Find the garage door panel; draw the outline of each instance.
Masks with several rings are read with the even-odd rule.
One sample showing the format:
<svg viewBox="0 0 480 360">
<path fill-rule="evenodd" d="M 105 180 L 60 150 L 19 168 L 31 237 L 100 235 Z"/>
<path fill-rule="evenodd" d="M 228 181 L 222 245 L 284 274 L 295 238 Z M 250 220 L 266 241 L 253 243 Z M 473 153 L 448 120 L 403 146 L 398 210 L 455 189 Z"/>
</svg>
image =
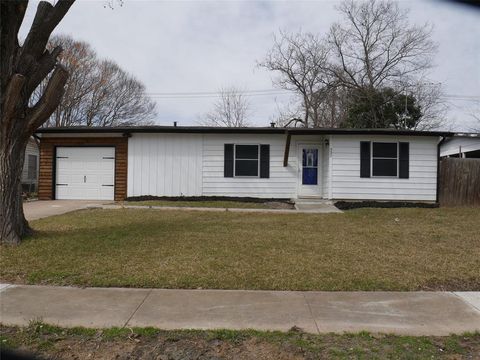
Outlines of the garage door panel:
<svg viewBox="0 0 480 360">
<path fill-rule="evenodd" d="M 115 149 L 112 147 L 59 147 L 57 149 L 56 178 L 57 184 L 62 184 L 56 186 L 56 199 L 63 199 L 114 200 L 114 186 L 103 186 L 106 185 L 114 185 L 115 159 L 114 161 Z"/>
</svg>

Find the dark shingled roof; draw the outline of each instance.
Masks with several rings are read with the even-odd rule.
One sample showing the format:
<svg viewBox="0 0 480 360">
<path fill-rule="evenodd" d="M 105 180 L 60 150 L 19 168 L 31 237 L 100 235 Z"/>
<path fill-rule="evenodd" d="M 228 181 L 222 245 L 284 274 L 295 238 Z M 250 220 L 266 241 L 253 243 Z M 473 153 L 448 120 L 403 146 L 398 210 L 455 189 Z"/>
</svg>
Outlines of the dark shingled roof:
<svg viewBox="0 0 480 360">
<path fill-rule="evenodd" d="M 201 133 L 224 134 L 278 134 L 305 135 L 328 134 L 357 135 L 381 135 L 424 136 L 453 136 L 455 133 L 440 131 L 423 131 L 407 130 L 385 129 L 357 129 L 335 128 L 293 128 L 271 127 L 245 127 L 239 128 L 217 127 L 195 126 L 129 126 L 107 127 L 96 127 L 76 126 L 74 127 L 61 127 L 41 128 L 36 131 L 37 134 L 41 134 L 94 133 L 122 133 L 126 134 L 135 133 Z"/>
</svg>

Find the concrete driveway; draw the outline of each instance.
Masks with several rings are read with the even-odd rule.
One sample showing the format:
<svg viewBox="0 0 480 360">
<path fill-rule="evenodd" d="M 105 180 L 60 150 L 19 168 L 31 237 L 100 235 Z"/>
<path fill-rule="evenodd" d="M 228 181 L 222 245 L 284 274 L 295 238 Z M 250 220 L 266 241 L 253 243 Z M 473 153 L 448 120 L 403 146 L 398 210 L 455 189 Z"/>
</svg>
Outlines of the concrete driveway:
<svg viewBox="0 0 480 360">
<path fill-rule="evenodd" d="M 63 214 L 69 212 L 86 208 L 90 206 L 97 205 L 112 203 L 108 201 L 78 200 L 46 200 L 44 201 L 36 201 L 24 202 L 24 210 L 25 216 L 27 220 L 33 220 L 48 217 L 50 216 Z"/>
</svg>

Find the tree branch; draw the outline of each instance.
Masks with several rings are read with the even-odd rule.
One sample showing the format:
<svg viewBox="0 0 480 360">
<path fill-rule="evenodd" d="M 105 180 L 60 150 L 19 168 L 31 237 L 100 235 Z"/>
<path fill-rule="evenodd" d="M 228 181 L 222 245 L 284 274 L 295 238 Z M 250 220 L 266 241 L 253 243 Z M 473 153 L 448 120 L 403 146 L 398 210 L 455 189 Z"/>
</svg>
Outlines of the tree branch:
<svg viewBox="0 0 480 360">
<path fill-rule="evenodd" d="M 22 47 L 20 57 L 18 64 L 18 72 L 25 74 L 29 71 L 29 66 L 30 62 L 29 57 L 38 58 L 42 55 L 52 32 L 62 19 L 73 4 L 75 0 L 58 0 L 57 4 L 54 6 L 48 2 L 42 0 L 38 5 L 36 14 L 30 30 Z"/>
<path fill-rule="evenodd" d="M 64 92 L 64 87 L 68 78 L 68 72 L 62 65 L 57 65 L 49 81 L 44 93 L 36 105 L 27 110 L 28 131 L 32 133 L 46 121 L 50 116 L 59 104 Z"/>
<path fill-rule="evenodd" d="M 2 97 L 2 101 L 3 107 L 1 120 L 9 122 L 15 117 L 15 111 L 17 107 L 21 92 L 26 81 L 26 78 L 22 75 L 16 74 L 12 76 L 5 92 Z M 0 125 L 7 127 L 9 127 L 9 123 Z"/>
</svg>

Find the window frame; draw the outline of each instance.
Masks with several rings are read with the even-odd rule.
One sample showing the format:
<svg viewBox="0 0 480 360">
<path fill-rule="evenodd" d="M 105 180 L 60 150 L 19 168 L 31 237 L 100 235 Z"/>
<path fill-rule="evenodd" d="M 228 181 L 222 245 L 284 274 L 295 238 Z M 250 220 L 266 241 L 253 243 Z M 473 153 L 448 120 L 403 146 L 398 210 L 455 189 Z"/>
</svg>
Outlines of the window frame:
<svg viewBox="0 0 480 360">
<path fill-rule="evenodd" d="M 260 150 L 260 144 L 256 144 L 234 143 L 233 156 L 233 177 L 236 178 L 260 178 L 260 155 L 261 157 Z M 257 148 L 257 175 L 236 175 L 236 161 L 238 160 L 240 161 L 245 160 L 252 161 L 256 159 L 237 159 L 237 153 L 236 155 L 237 146 L 256 146 Z"/>
<path fill-rule="evenodd" d="M 38 179 L 38 155 L 34 154 L 27 154 L 27 180 L 32 181 L 37 181 Z M 35 164 L 33 177 L 30 176 L 30 163 Z M 29 161 L 33 158 L 35 158 L 34 161 Z"/>
<path fill-rule="evenodd" d="M 400 156 L 399 151 L 400 151 L 399 147 L 399 143 L 397 140 L 396 142 L 390 141 L 371 141 L 370 144 L 370 174 L 371 178 L 399 178 L 399 172 Z M 374 159 L 392 160 L 395 159 L 396 161 L 396 175 L 374 175 Z M 373 148 L 375 143 L 386 144 L 396 144 L 396 158 L 384 157 L 374 157 L 374 153 Z"/>
</svg>

